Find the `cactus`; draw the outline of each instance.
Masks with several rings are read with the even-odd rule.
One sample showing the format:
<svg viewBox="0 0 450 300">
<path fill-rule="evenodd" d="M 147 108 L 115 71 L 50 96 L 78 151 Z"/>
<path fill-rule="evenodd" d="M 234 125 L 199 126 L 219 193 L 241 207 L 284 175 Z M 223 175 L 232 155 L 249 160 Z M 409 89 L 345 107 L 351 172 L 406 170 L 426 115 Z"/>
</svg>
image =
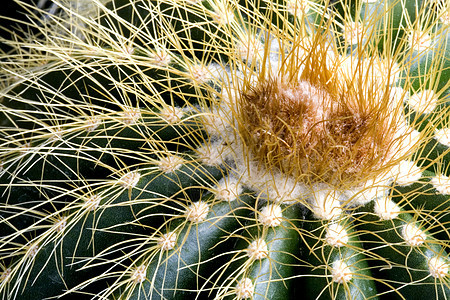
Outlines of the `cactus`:
<svg viewBox="0 0 450 300">
<path fill-rule="evenodd" d="M 343 1 L 300 0 L 261 1 L 189 0 L 152 0 L 70 1 L 54 0 L 60 10 L 37 20 L 31 14 L 28 26 L 39 29 L 39 34 L 21 35 L 7 43 L 14 50 L 1 54 L 0 148 L 0 292 L 2 299 L 45 299 L 77 297 L 81 299 L 292 299 L 299 297 L 307 299 L 450 299 L 448 240 L 450 185 L 448 168 L 450 140 L 448 125 L 450 9 L 446 1 L 347 0 Z"/>
</svg>

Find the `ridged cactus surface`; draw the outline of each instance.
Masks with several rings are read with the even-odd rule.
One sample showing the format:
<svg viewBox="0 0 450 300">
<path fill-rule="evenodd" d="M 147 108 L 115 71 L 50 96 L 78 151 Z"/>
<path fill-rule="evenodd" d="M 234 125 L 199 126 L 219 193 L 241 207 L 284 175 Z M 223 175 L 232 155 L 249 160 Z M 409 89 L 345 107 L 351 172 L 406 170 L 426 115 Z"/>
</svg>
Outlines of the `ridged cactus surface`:
<svg viewBox="0 0 450 300">
<path fill-rule="evenodd" d="M 7 42 L 14 50 L 0 54 L 0 298 L 4 299 L 207 299 L 449 299 L 450 148 L 450 7 L 447 1 L 433 0 L 354 0 L 331 1 L 309 0 L 149 0 L 69 1 L 55 0 L 58 11 L 30 17 L 29 26 L 39 28 L 39 34 L 22 34 Z"/>
</svg>

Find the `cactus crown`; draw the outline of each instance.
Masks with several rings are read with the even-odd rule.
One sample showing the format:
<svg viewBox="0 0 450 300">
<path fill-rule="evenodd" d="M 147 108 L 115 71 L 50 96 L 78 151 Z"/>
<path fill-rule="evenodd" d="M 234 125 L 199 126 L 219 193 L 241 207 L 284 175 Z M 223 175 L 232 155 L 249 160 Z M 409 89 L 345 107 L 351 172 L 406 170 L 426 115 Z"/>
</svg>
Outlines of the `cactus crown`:
<svg viewBox="0 0 450 300">
<path fill-rule="evenodd" d="M 245 87 L 238 102 L 242 127 L 241 134 L 254 155 L 264 162 L 268 168 L 277 167 L 293 176 L 299 181 L 309 184 L 324 182 L 339 187 L 350 188 L 359 182 L 377 177 L 395 164 L 410 155 L 412 151 L 399 144 L 409 133 L 403 131 L 402 96 L 398 97 L 397 103 L 392 103 L 392 96 L 395 88 L 389 85 L 391 76 L 381 77 L 374 61 L 363 61 L 364 57 L 357 56 L 355 60 L 345 61 L 334 51 L 325 46 L 319 47 L 317 42 L 311 45 L 302 45 L 301 51 L 293 51 L 280 68 L 268 76 L 261 72 L 256 84 Z M 354 63 L 353 68 L 359 69 L 356 75 L 348 73 L 348 63 Z M 411 148 L 418 145 L 407 145 Z"/>
</svg>

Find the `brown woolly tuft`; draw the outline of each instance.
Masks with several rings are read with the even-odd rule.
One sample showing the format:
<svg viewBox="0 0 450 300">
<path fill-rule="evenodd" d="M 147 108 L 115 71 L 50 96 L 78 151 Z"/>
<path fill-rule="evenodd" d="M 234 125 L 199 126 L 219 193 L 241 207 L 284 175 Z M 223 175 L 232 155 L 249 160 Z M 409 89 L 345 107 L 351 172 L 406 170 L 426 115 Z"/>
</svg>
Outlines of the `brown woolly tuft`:
<svg viewBox="0 0 450 300">
<path fill-rule="evenodd" d="M 322 182 L 334 185 L 351 187 L 358 183 L 375 178 L 398 161 L 399 156 L 405 156 L 396 145 L 401 134 L 401 118 L 392 116 L 393 111 L 399 112 L 403 101 L 393 100 L 393 94 L 386 75 L 382 81 L 376 68 L 379 59 L 368 60 L 353 58 L 349 61 L 344 61 L 336 52 L 324 47 L 315 47 L 315 42 L 309 43 L 311 48 L 304 51 L 308 44 L 303 41 L 296 51 L 286 59 L 276 75 L 268 75 L 260 76 L 257 84 L 244 87 L 239 102 L 239 113 L 244 125 L 240 130 L 245 142 L 251 150 L 254 156 L 268 168 L 275 167 L 303 182 L 311 184 Z M 356 67 L 357 72 L 348 72 Z M 396 116 L 402 116 L 400 111 Z M 354 64 L 352 68 L 347 65 Z"/>
</svg>

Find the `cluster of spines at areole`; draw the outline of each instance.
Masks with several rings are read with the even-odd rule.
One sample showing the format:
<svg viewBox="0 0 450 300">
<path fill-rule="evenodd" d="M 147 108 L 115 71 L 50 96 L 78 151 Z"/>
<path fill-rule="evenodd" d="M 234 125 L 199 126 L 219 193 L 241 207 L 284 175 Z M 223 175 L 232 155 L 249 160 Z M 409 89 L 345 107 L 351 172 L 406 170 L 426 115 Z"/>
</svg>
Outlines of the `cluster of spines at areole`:
<svg viewBox="0 0 450 300">
<path fill-rule="evenodd" d="M 247 1 L 137 1 L 115 0 L 78 6 L 59 0 L 60 12 L 43 19 L 30 19 L 30 25 L 39 24 L 41 33 L 8 41 L 15 51 L 2 54 L 0 118 L 0 294 L 6 299 L 79 295 L 91 299 L 166 299 L 187 297 L 245 299 L 284 299 L 297 294 L 312 298 L 372 299 L 387 296 L 410 299 L 422 295 L 442 299 L 450 298 L 448 243 L 449 202 L 450 186 L 447 167 L 450 132 L 448 128 L 449 8 L 445 1 Z"/>
</svg>

